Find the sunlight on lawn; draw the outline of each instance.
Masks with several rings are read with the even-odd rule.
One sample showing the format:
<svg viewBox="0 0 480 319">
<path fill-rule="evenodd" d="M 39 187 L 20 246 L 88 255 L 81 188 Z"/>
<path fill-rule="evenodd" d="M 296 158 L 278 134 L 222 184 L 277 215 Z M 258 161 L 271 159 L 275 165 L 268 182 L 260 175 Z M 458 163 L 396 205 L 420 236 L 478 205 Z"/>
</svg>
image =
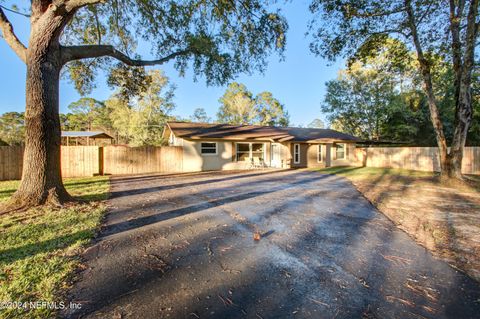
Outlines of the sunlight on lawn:
<svg viewBox="0 0 480 319">
<path fill-rule="evenodd" d="M 347 177 L 360 177 L 364 178 L 375 177 L 382 175 L 387 175 L 409 177 L 432 177 L 438 175 L 435 173 L 422 171 L 418 171 L 401 169 L 385 168 L 363 167 L 357 167 L 344 166 L 340 167 L 331 167 L 317 170 L 321 173 L 330 174 L 336 174 Z"/>
<path fill-rule="evenodd" d="M 58 302 L 63 301 L 59 293 L 68 286 L 68 279 L 79 263 L 79 259 L 75 256 L 81 251 L 81 247 L 92 238 L 105 210 L 105 205 L 100 201 L 107 198 L 109 186 L 108 177 L 94 177 L 90 178 L 67 179 L 65 184 L 69 192 L 78 199 L 93 201 L 88 203 L 79 203 L 59 209 L 43 208 L 33 208 L 23 212 L 13 213 L 2 216 L 0 223 L 1 234 L 0 241 L 0 301 L 43 301 Z M 29 311 L 9 309 L 0 311 L 0 318 L 43 318 L 55 316 L 55 312 L 46 308 Z M 6 201 L 18 185 L 18 181 L 0 182 L 0 201 Z"/>
</svg>

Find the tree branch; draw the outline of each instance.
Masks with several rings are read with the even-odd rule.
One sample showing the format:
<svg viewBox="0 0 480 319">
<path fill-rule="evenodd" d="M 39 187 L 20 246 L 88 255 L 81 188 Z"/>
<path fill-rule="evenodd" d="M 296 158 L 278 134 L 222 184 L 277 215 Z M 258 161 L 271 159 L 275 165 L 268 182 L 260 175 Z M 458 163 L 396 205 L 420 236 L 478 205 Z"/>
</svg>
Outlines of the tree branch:
<svg viewBox="0 0 480 319">
<path fill-rule="evenodd" d="M 351 16 L 358 18 L 367 18 L 382 17 L 396 14 L 401 13 L 405 11 L 405 7 L 400 7 L 389 11 L 381 12 L 377 12 L 369 13 L 368 11 L 362 12 L 355 12 L 351 13 L 350 12 Z"/>
<path fill-rule="evenodd" d="M 450 23 L 450 30 L 452 38 L 452 42 L 451 42 L 453 62 L 453 68 L 455 75 L 454 87 L 455 89 L 455 102 L 457 106 L 458 102 L 461 76 L 462 71 L 461 50 L 460 28 L 460 24 L 462 17 L 463 12 L 463 8 L 456 8 L 456 1 L 451 0 L 449 1 L 450 7 L 450 15 L 449 19 Z"/>
<path fill-rule="evenodd" d="M 0 8 L 7 11 L 23 16 L 28 18 L 31 16 L 28 14 L 24 13 L 11 9 L 8 8 L 2 5 L 0 5 Z"/>
<path fill-rule="evenodd" d="M 109 0 L 66 0 L 65 3 L 65 5 L 67 12 L 72 12 L 70 11 L 76 10 L 85 6 L 90 5 L 96 4 L 103 3 L 107 2 Z"/>
<path fill-rule="evenodd" d="M 138 60 L 132 59 L 123 53 L 114 48 L 112 45 L 84 45 L 82 46 L 75 46 L 61 47 L 62 61 L 63 64 L 74 60 L 103 57 L 108 56 L 116 59 L 130 66 L 148 66 L 159 65 L 164 63 L 179 56 L 188 55 L 194 53 L 194 51 L 190 49 L 181 50 L 170 54 L 162 58 L 155 60 Z"/>
<path fill-rule="evenodd" d="M 4 38 L 7 43 L 22 61 L 26 64 L 26 55 L 27 49 L 14 33 L 13 27 L 11 23 L 6 16 L 0 7 L 0 29 Z"/>
</svg>

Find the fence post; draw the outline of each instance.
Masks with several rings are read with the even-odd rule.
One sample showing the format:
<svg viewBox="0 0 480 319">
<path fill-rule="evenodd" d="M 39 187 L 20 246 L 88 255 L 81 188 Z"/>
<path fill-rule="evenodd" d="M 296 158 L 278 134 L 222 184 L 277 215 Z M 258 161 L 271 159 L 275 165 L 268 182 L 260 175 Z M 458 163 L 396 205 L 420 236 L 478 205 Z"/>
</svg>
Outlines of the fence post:
<svg viewBox="0 0 480 319">
<path fill-rule="evenodd" d="M 102 146 L 101 145 L 98 149 L 98 156 L 99 164 L 98 162 L 99 168 L 99 175 L 104 175 L 104 147 Z"/>
</svg>

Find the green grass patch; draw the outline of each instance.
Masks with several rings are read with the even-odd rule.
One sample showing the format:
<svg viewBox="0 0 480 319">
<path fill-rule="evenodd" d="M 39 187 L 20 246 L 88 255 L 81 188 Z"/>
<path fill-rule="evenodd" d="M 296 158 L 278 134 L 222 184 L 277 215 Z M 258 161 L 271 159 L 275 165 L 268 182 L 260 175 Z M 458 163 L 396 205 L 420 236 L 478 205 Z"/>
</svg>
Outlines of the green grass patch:
<svg viewBox="0 0 480 319">
<path fill-rule="evenodd" d="M 105 210 L 105 205 L 100 201 L 107 198 L 109 186 L 108 177 L 95 177 L 64 180 L 67 190 L 75 197 L 82 200 L 91 200 L 92 202 L 78 203 L 59 209 L 40 207 L 21 212 L 11 213 L 1 216 L 0 223 L 0 301 L 7 301 L 28 302 L 35 301 L 58 302 L 63 301 L 61 294 L 63 289 L 67 287 L 69 277 L 79 264 L 78 255 L 84 245 L 88 243 L 94 234 Z M 43 308 L 35 310 L 5 309 L 0 309 L 0 318 L 45 318 L 54 317 L 56 313 L 54 309 Z M 15 190 L 18 185 L 18 181 L 0 182 L 0 201 L 5 201 Z"/>
<path fill-rule="evenodd" d="M 387 175 L 390 176 L 413 177 L 433 177 L 437 175 L 436 173 L 420 171 L 409 170 L 401 169 L 385 168 L 363 167 L 355 167 L 344 166 L 340 167 L 332 167 L 320 169 L 316 170 L 321 173 L 328 174 L 335 174 L 347 177 L 373 178 Z"/>
<path fill-rule="evenodd" d="M 465 183 L 459 184 L 454 182 L 442 182 L 440 178 L 440 174 L 436 172 L 431 172 L 411 170 L 387 168 L 361 167 L 342 166 L 340 167 L 333 167 L 318 169 L 314 170 L 324 174 L 336 174 L 347 178 L 354 182 L 361 181 L 372 183 L 391 182 L 397 182 L 401 184 L 405 184 L 415 182 L 421 182 L 430 185 L 446 187 L 478 192 L 480 191 L 480 176 L 476 175 L 465 175 Z"/>
</svg>

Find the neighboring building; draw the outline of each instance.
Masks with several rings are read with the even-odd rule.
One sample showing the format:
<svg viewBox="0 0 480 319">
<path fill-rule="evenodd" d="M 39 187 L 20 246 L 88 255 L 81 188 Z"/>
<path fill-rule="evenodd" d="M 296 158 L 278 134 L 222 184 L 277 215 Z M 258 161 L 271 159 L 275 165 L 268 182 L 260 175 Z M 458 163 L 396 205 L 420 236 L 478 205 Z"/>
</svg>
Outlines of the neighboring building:
<svg viewBox="0 0 480 319">
<path fill-rule="evenodd" d="M 68 145 L 66 146 L 75 145 L 100 146 L 113 144 L 114 138 L 104 132 L 100 131 L 62 131 L 61 134 L 62 145 Z"/>
<path fill-rule="evenodd" d="M 163 137 L 168 140 L 170 145 L 183 147 L 183 171 L 194 171 L 244 169 L 250 168 L 257 163 L 265 163 L 267 167 L 285 168 L 326 167 L 351 165 L 355 160 L 355 143 L 361 140 L 353 136 L 329 129 L 260 126 L 246 125 L 212 124 L 185 122 L 168 122 L 163 133 Z"/>
</svg>

